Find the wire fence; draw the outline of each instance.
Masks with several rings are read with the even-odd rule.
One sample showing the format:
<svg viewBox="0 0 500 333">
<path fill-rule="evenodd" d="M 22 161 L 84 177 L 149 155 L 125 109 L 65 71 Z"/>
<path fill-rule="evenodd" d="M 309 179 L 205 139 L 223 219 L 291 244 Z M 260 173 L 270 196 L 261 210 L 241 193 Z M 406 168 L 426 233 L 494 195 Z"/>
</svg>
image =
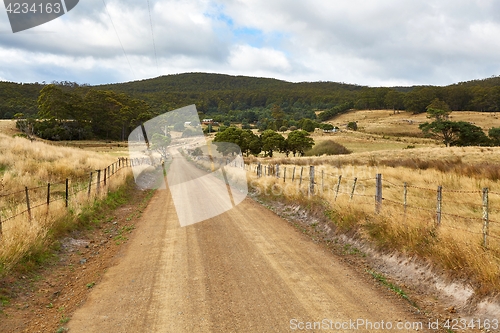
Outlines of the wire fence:
<svg viewBox="0 0 500 333">
<path fill-rule="evenodd" d="M 56 202 L 63 202 L 66 209 L 79 193 L 86 192 L 88 201 L 94 199 L 106 192 L 110 184 L 119 172 L 126 168 L 132 167 L 137 165 L 152 164 L 153 162 L 149 159 L 137 159 L 119 158 L 117 161 L 102 169 L 93 171 L 86 177 L 67 179 L 61 181 L 49 183 L 45 185 L 17 190 L 7 193 L 0 194 L 0 241 L 4 231 L 4 225 L 9 221 L 14 220 L 24 215 L 28 221 L 31 221 L 35 210 L 45 208 L 48 215 L 50 206 Z"/>
<path fill-rule="evenodd" d="M 451 230 L 459 230 L 471 235 L 477 235 L 483 247 L 488 248 L 500 248 L 500 242 L 491 245 L 492 240 L 500 240 L 500 192 L 491 191 L 486 187 L 479 189 L 448 189 L 438 184 L 433 188 L 399 181 L 394 179 L 385 179 L 381 174 L 377 174 L 373 177 L 344 177 L 340 174 L 328 173 L 326 168 L 311 166 L 299 166 L 274 164 L 269 165 L 260 164 L 246 164 L 246 170 L 256 175 L 257 178 L 268 177 L 273 178 L 276 183 L 288 184 L 293 183 L 297 191 L 307 196 L 329 195 L 334 202 L 342 196 L 347 196 L 349 204 L 358 206 L 363 205 L 367 207 L 372 206 L 373 212 L 381 214 L 391 206 L 391 211 L 401 215 L 403 221 L 418 220 L 434 224 L 436 228 L 447 228 Z"/>
</svg>

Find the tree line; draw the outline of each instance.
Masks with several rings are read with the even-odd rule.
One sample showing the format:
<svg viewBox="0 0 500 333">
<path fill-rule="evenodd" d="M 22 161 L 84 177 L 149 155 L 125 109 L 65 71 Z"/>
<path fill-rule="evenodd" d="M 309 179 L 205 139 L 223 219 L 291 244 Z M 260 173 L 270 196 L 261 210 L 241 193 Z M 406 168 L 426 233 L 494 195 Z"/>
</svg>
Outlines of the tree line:
<svg viewBox="0 0 500 333">
<path fill-rule="evenodd" d="M 436 98 L 446 103 L 452 110 L 495 111 L 500 110 L 500 77 L 459 83 L 443 87 L 433 86 L 394 87 L 370 87 L 334 82 L 308 82 L 294 83 L 273 79 L 198 73 L 186 73 L 133 82 L 98 86 L 81 85 L 71 82 L 23 84 L 0 82 L 0 118 L 13 118 L 21 113 L 25 118 L 42 118 L 45 123 L 37 122 L 36 129 L 43 137 L 55 139 L 103 138 L 120 140 L 127 136 L 131 128 L 140 123 L 140 119 L 149 119 L 165 112 L 192 104 L 196 105 L 200 118 L 211 118 L 222 124 L 241 123 L 244 129 L 257 128 L 261 131 L 270 129 L 276 131 L 295 128 L 310 131 L 322 126 L 321 122 L 352 109 L 381 109 L 404 110 L 416 113 L 427 112 L 427 106 Z"/>
<path fill-rule="evenodd" d="M 249 157 L 250 154 L 257 155 L 264 151 L 265 156 L 272 157 L 275 152 L 279 152 L 283 153 L 288 157 L 291 153 L 294 156 L 304 156 L 306 151 L 311 149 L 314 145 L 314 140 L 310 137 L 309 133 L 303 130 L 297 130 L 291 131 L 286 139 L 282 134 L 272 130 L 265 130 L 259 135 L 255 134 L 252 130 L 239 128 L 232 126 L 217 133 L 213 141 L 215 144 L 220 143 L 232 143 L 240 147 L 242 153 Z M 217 150 L 224 155 L 231 153 L 230 147 L 226 145 L 219 145 Z"/>
<path fill-rule="evenodd" d="M 78 140 L 98 138 L 113 140 L 126 140 L 133 129 L 153 117 L 149 107 L 144 101 L 132 98 L 126 94 L 109 91 L 75 87 L 70 88 L 53 84 L 48 84 L 40 91 L 37 101 L 37 107 L 38 111 L 36 115 L 26 115 L 20 112 L 14 116 L 20 119 L 16 125 L 28 134 L 34 134 L 42 138 L 52 140 Z"/>
</svg>

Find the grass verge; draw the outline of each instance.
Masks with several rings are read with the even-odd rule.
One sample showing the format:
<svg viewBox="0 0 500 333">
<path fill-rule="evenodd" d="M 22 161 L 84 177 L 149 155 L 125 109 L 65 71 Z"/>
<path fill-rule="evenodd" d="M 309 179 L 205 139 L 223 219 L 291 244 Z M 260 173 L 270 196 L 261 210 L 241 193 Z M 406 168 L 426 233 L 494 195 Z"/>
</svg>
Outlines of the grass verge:
<svg viewBox="0 0 500 333">
<path fill-rule="evenodd" d="M 80 230 L 91 229 L 99 226 L 101 222 L 105 219 L 106 213 L 115 209 L 132 199 L 135 189 L 135 185 L 133 177 L 129 176 L 124 184 L 120 186 L 103 198 L 98 199 L 87 205 L 83 206 L 77 215 L 71 208 L 67 214 L 52 223 L 45 235 L 32 243 L 22 256 L 8 267 L 4 265 L 0 264 L 0 278 L 4 277 L 8 274 L 13 273 L 27 274 L 34 271 L 45 264 L 57 259 L 57 252 L 61 246 L 61 239 L 73 231 Z M 136 214 L 141 214 L 143 209 L 155 191 L 150 191 L 144 200 L 138 213 Z"/>
<path fill-rule="evenodd" d="M 409 298 L 407 294 L 398 286 L 386 280 L 388 279 L 383 275 L 372 270 L 367 269 L 366 272 L 373 276 L 373 278 L 392 291 L 402 298 L 409 302 L 414 307 L 418 308 L 417 304 Z"/>
<path fill-rule="evenodd" d="M 325 173 L 330 175 L 329 181 L 325 183 L 325 192 L 321 190 L 321 173 L 316 181 L 318 190 L 312 196 L 308 192 L 309 180 L 304 180 L 301 187 L 296 177 L 294 183 L 288 178 L 286 182 L 273 176 L 258 178 L 253 174 L 249 174 L 249 189 L 267 201 L 278 201 L 290 206 L 299 206 L 308 211 L 310 216 L 320 217 L 326 220 L 323 224 L 337 235 L 342 234 L 358 239 L 383 253 L 398 253 L 431 263 L 432 267 L 444 273 L 452 280 L 468 284 L 474 289 L 476 297 L 492 296 L 500 291 L 500 259 L 497 244 L 492 241 L 487 249 L 482 245 L 481 220 L 480 199 L 479 190 L 463 193 L 463 187 L 478 188 L 488 186 L 493 189 L 498 186 L 497 182 L 487 183 L 479 174 L 477 178 L 468 178 L 458 174 L 449 174 L 431 170 L 424 173 L 417 174 L 411 179 L 411 171 L 399 167 L 385 169 L 384 199 L 398 201 L 402 193 L 401 187 L 391 185 L 394 181 L 401 182 L 397 177 L 415 180 L 411 198 L 413 205 L 426 208 L 422 210 L 410 210 L 406 215 L 399 206 L 392 205 L 384 200 L 383 208 L 379 214 L 374 213 L 373 184 L 370 175 L 373 170 L 365 171 L 368 180 L 363 183 L 364 192 L 350 199 L 352 181 L 347 181 L 338 198 L 335 193 L 337 182 L 331 169 L 326 169 Z M 443 184 L 449 190 L 446 194 L 448 212 L 453 210 L 453 214 L 466 216 L 466 219 L 457 219 L 449 213 L 439 226 L 435 222 L 435 192 L 423 193 L 420 187 L 430 187 L 432 183 Z M 490 230 L 490 239 L 496 239 L 498 230 L 494 222 Z M 491 195 L 490 202 L 491 207 L 498 207 L 499 199 Z M 495 208 L 490 215 L 491 219 L 496 221 L 499 216 Z M 353 167 L 350 171 L 358 175 L 358 170 Z M 324 239 L 333 239 L 336 235 L 330 235 Z M 353 252 L 346 248 L 344 252 Z"/>
</svg>

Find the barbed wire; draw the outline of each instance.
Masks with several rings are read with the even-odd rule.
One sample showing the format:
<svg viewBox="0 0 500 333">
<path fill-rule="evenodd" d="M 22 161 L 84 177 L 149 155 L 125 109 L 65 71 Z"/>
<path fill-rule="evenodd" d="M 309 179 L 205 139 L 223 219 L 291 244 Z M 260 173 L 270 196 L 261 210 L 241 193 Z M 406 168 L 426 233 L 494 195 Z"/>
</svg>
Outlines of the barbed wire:
<svg viewBox="0 0 500 333">
<path fill-rule="evenodd" d="M 454 193 L 471 194 L 482 194 L 482 191 L 478 190 L 472 191 L 474 190 L 468 190 L 470 191 L 464 190 L 448 190 L 443 188 L 442 191 L 444 193 Z"/>
<path fill-rule="evenodd" d="M 0 195 L 0 198 L 3 198 L 20 194 L 24 194 L 28 189 L 28 192 L 43 189 L 48 189 L 50 184 L 51 189 L 53 192 L 53 187 L 57 185 L 66 185 L 67 180 L 69 184 L 76 183 L 76 186 L 68 185 L 68 202 L 70 196 L 75 197 L 78 193 L 89 190 L 88 179 L 87 177 L 79 177 L 51 183 L 47 183 L 47 185 L 42 185 Z M 29 213 L 33 210 L 45 206 L 50 206 L 50 203 L 67 200 L 66 197 L 66 193 L 55 195 L 60 197 L 55 199 L 50 195 L 52 191 L 48 191 L 48 200 L 40 200 L 30 204 L 29 209 L 25 209 L 11 216 L 3 217 L 0 221 L 1 224 L 14 219 L 24 214 Z M 100 181 L 96 181 L 90 183 L 91 188 L 93 186 L 97 187 L 98 184 L 102 184 L 106 181 L 107 182 L 111 177 L 116 175 L 119 171 L 132 166 L 132 165 L 147 164 L 139 161 L 122 159 L 120 165 L 116 162 L 102 169 L 102 170 L 106 170 L 114 165 L 115 165 L 114 172 L 110 171 L 107 175 L 106 180 L 102 177 Z M 12 209 L 19 208 L 22 202 L 18 202 Z M 81 184 L 86 184 L 82 187 L 80 187 Z M 4 213 L 10 209 L 4 211 Z"/>
<path fill-rule="evenodd" d="M 393 183 L 385 179 L 383 179 L 383 183 L 389 183 L 391 185 L 399 187 L 404 187 L 404 185 L 401 185 Z"/>
<path fill-rule="evenodd" d="M 446 226 L 451 229 L 458 230 L 470 233 L 472 234 L 483 235 L 483 233 L 481 232 L 477 232 L 473 231 L 458 227 L 449 225 Z"/>
</svg>

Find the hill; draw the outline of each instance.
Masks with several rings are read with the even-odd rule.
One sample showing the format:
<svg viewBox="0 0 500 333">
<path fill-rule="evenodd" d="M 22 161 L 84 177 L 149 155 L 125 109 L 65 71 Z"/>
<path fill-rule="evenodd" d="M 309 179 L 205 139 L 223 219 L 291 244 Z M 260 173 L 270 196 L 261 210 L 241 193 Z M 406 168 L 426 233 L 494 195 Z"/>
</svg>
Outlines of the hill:
<svg viewBox="0 0 500 333">
<path fill-rule="evenodd" d="M 334 82 L 306 82 L 294 83 L 276 79 L 244 76 L 233 76 L 224 74 L 200 73 L 185 73 L 162 76 L 156 78 L 130 82 L 115 84 L 95 86 L 97 88 L 107 90 L 117 90 L 127 93 L 183 92 L 192 92 L 196 93 L 205 92 L 223 91 L 238 90 L 258 90 L 262 91 L 271 89 L 290 90 L 294 90 L 301 89 L 329 91 L 336 90 L 358 90 L 362 88 L 361 86 Z"/>
<path fill-rule="evenodd" d="M 44 85 L 39 83 L 29 84 L 23 84 L 8 82 L 0 82 L 0 119 L 11 119 L 17 113 L 24 113 L 33 114 L 37 112 L 36 102 L 40 91 Z"/>
<path fill-rule="evenodd" d="M 131 82 L 96 86 L 80 85 L 70 82 L 52 82 L 62 89 L 84 96 L 91 90 L 101 90 L 128 95 L 136 99 L 146 101 L 153 115 L 195 103 L 201 113 L 221 116 L 220 121 L 240 121 L 245 118 L 241 113 L 252 109 L 262 114 L 262 118 L 270 118 L 262 110 L 269 109 L 274 105 L 279 105 L 285 113 L 298 120 L 302 118 L 313 118 L 311 112 L 331 109 L 343 105 L 349 105 L 354 109 L 379 110 L 384 109 L 404 110 L 421 114 L 434 98 L 438 98 L 444 101 L 455 111 L 500 111 L 500 77 L 469 81 L 446 86 L 370 87 L 334 82 L 304 82 L 294 83 L 276 79 L 205 73 L 184 73 Z M 0 81 L 0 119 L 10 119 L 17 113 L 34 114 L 38 111 L 37 100 L 40 90 L 47 84 L 20 84 Z"/>
<path fill-rule="evenodd" d="M 273 104 L 280 104 L 286 110 L 294 106 L 298 108 L 313 109 L 326 109 L 350 100 L 352 94 L 366 87 L 356 85 L 332 82 L 307 82 L 293 83 L 276 79 L 203 73 L 186 73 L 180 74 L 163 76 L 151 79 L 117 84 L 96 86 L 96 89 L 110 90 L 131 95 L 132 97 L 145 100 L 152 108 L 154 113 L 158 113 L 195 103 L 199 111 L 205 113 L 226 113 L 231 110 L 243 110 L 266 107 Z"/>
</svg>

